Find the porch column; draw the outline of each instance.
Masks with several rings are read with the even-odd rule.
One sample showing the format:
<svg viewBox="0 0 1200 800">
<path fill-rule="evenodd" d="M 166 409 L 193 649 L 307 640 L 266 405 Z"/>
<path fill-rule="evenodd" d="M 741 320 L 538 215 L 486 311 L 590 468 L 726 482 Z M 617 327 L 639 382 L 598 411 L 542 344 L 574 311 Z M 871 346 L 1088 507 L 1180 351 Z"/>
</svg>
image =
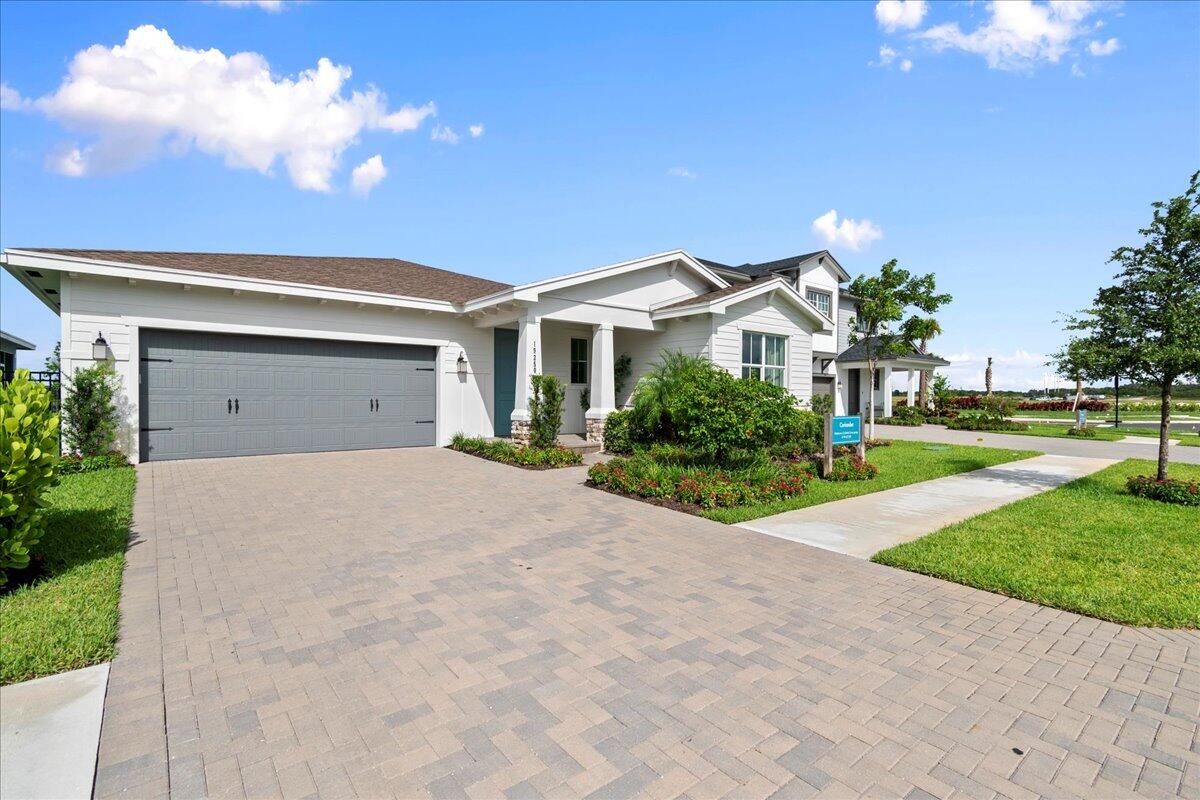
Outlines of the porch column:
<svg viewBox="0 0 1200 800">
<path fill-rule="evenodd" d="M 586 436 L 588 441 L 603 442 L 604 425 L 608 414 L 615 410 L 615 386 L 613 342 L 613 327 L 609 322 L 593 326 L 590 379 L 590 396 L 591 406 L 585 414 Z"/>
<path fill-rule="evenodd" d="M 892 415 L 892 393 L 891 386 L 892 368 L 889 366 L 884 366 L 881 378 L 881 386 L 883 413 L 882 416 L 889 417 Z"/>
<path fill-rule="evenodd" d="M 510 417 L 512 424 L 512 437 L 515 443 L 527 445 L 529 441 L 530 429 L 530 421 L 529 400 L 531 392 L 531 376 L 539 373 L 542 354 L 540 327 L 540 319 L 531 312 L 526 312 L 518 321 L 518 335 L 514 407 Z"/>
<path fill-rule="evenodd" d="M 915 404 L 915 386 L 914 379 L 915 371 L 910 368 L 907 372 L 908 381 L 907 386 L 907 403 L 908 407 L 913 407 Z"/>
</svg>

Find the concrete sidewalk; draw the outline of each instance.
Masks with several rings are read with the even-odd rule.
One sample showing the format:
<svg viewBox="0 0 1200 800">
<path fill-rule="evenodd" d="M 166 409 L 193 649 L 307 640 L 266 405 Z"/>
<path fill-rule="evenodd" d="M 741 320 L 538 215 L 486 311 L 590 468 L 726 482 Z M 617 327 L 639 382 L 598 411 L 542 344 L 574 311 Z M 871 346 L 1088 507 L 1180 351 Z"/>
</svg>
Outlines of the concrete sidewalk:
<svg viewBox="0 0 1200 800">
<path fill-rule="evenodd" d="M 1110 459 L 1044 455 L 1033 458 L 787 512 L 743 523 L 738 527 L 866 559 L 882 549 L 918 538 L 953 523 L 1062 485 L 1116 463 Z"/>
<path fill-rule="evenodd" d="M 106 663 L 3 687 L 0 691 L 0 762 L 0 797 L 21 800 L 91 798 L 109 667 Z"/>
</svg>

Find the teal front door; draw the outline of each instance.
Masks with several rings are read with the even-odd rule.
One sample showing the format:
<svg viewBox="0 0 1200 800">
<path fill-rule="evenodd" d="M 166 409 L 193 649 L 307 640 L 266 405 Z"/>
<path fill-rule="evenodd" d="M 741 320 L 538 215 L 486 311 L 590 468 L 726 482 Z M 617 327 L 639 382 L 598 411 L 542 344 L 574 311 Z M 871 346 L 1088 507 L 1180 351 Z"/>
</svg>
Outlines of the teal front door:
<svg viewBox="0 0 1200 800">
<path fill-rule="evenodd" d="M 518 342 L 518 330 L 495 328 L 494 333 L 494 430 L 496 436 L 506 437 L 511 435 L 511 414 L 514 409 Z"/>
</svg>

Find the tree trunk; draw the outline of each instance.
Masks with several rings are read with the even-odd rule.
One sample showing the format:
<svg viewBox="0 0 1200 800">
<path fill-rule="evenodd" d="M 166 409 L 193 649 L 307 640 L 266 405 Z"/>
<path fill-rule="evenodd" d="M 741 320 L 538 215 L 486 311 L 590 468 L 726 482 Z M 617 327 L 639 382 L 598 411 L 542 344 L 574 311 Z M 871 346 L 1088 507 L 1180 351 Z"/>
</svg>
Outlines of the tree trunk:
<svg viewBox="0 0 1200 800">
<path fill-rule="evenodd" d="M 1168 475 L 1170 410 L 1172 379 L 1168 379 L 1162 384 L 1159 445 L 1157 472 L 1157 480 L 1166 480 Z"/>
<path fill-rule="evenodd" d="M 923 410 L 929 407 L 929 373 L 926 369 L 919 372 L 919 405 Z"/>
<path fill-rule="evenodd" d="M 1077 411 L 1083 395 L 1083 382 L 1081 376 L 1077 375 L 1076 378 L 1076 392 L 1074 401 L 1072 411 Z"/>
</svg>

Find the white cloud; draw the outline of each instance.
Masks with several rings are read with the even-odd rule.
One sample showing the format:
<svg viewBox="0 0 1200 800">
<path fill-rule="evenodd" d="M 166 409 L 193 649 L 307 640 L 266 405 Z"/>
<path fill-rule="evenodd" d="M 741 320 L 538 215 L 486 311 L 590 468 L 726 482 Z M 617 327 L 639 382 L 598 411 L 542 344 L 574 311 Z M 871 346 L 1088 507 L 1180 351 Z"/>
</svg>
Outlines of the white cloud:
<svg viewBox="0 0 1200 800">
<path fill-rule="evenodd" d="M 0 109 L 9 110 L 27 110 L 32 107 L 32 103 L 29 99 L 22 97 L 20 93 L 5 83 L 0 82 Z"/>
<path fill-rule="evenodd" d="M 239 8 L 252 7 L 256 7 L 271 13 L 279 13 L 284 9 L 285 5 L 284 0 L 214 0 L 217 4 L 225 6 Z"/>
<path fill-rule="evenodd" d="M 880 64 L 885 66 L 891 64 L 899 53 L 887 44 L 880 46 L 879 53 Z"/>
<path fill-rule="evenodd" d="M 361 196 L 367 196 L 373 187 L 379 183 L 389 174 L 383 163 L 382 156 L 378 154 L 371 157 L 353 169 L 351 179 L 352 192 Z"/>
<path fill-rule="evenodd" d="M 935 50 L 956 49 L 983 56 L 990 68 L 1005 70 L 1027 70 L 1040 61 L 1056 63 L 1093 27 L 1084 22 L 1101 7 L 1099 3 L 1085 1 L 1052 0 L 1048 3 L 1035 3 L 1030 0 L 1006 0 L 987 4 L 989 20 L 970 33 L 964 33 L 957 23 L 944 23 L 915 34 L 917 38 L 927 41 Z"/>
<path fill-rule="evenodd" d="M 366 130 L 413 131 L 437 111 L 433 103 L 388 112 L 385 96 L 374 87 L 344 95 L 343 90 L 352 70 L 321 57 L 316 66 L 293 77 L 274 77 L 264 56 L 249 51 L 228 56 L 216 49 L 197 50 L 177 45 L 166 31 L 147 24 L 130 31 L 123 46 L 94 45 L 76 54 L 58 90 L 33 102 L 35 107 L 72 130 L 95 138 L 89 145 L 72 145 L 71 159 L 54 158 L 64 174 L 89 175 L 134 167 L 167 153 L 182 154 L 193 148 L 222 158 L 227 166 L 270 174 L 275 163 L 281 159 L 295 187 L 328 192 L 344 151 Z"/>
<path fill-rule="evenodd" d="M 469 133 L 472 138 L 479 138 L 485 133 L 485 126 L 481 123 L 468 126 Z"/>
<path fill-rule="evenodd" d="M 856 220 L 844 217 L 839 224 L 836 210 L 832 209 L 812 222 L 812 231 L 828 245 L 844 247 L 853 251 L 859 251 L 868 246 L 874 241 L 883 237 L 883 231 L 868 219 Z"/>
<path fill-rule="evenodd" d="M 993 383 L 996 390 L 1026 391 L 1030 389 L 1057 388 L 1073 388 L 1074 384 L 1054 374 L 1054 368 L 1046 365 L 1050 356 L 1018 349 L 1010 354 L 996 355 L 993 359 Z M 985 389 L 985 377 L 987 354 L 977 355 L 970 351 L 942 356 L 951 362 L 950 366 L 937 370 L 946 374 L 953 388 L 981 391 Z"/>
<path fill-rule="evenodd" d="M 1071 76 L 1077 78 L 1086 78 L 1086 73 L 1082 69 L 1078 63 L 1074 63 L 1071 65 L 1070 72 Z"/>
<path fill-rule="evenodd" d="M 699 176 L 695 172 L 685 167 L 677 166 L 669 169 L 667 173 L 669 177 L 675 177 L 687 179 L 695 179 Z"/>
<path fill-rule="evenodd" d="M 928 10 L 928 4 L 923 0 L 880 0 L 875 7 L 875 16 L 879 25 L 888 32 L 892 32 L 898 29 L 914 29 L 918 27 Z"/>
<path fill-rule="evenodd" d="M 901 71 L 906 73 L 912 70 L 913 62 L 909 59 L 904 59 L 899 63 L 899 67 Z"/>
<path fill-rule="evenodd" d="M 1095 40 L 1091 41 L 1088 46 L 1089 53 L 1094 56 L 1101 57 L 1111 55 L 1117 52 L 1121 46 L 1118 39 L 1114 37 L 1102 42 Z"/>
<path fill-rule="evenodd" d="M 48 170 L 69 177 L 82 177 L 87 173 L 88 151 L 80 149 L 76 144 L 66 143 L 53 148 L 46 156 L 45 165 Z"/>
<path fill-rule="evenodd" d="M 434 126 L 431 132 L 431 140 L 443 142 L 453 145 L 457 144 L 460 140 L 460 135 L 447 126 L 442 125 Z"/>
</svg>

